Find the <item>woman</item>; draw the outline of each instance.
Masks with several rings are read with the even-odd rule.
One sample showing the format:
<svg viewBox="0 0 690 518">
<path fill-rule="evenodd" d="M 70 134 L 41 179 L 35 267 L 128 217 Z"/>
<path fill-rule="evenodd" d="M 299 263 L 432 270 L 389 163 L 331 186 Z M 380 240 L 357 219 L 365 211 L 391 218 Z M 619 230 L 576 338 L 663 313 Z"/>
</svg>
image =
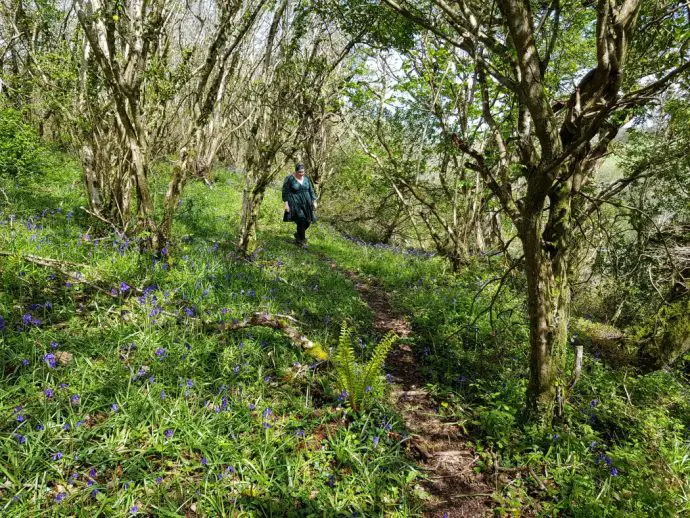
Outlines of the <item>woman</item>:
<svg viewBox="0 0 690 518">
<path fill-rule="evenodd" d="M 282 199 L 285 203 L 285 221 L 294 221 L 297 227 L 297 231 L 294 235 L 296 244 L 301 246 L 307 249 L 307 242 L 305 233 L 311 224 L 316 221 L 314 210 L 317 208 L 316 195 L 311 182 L 305 175 L 304 166 L 297 163 L 294 174 L 288 176 L 285 180 L 282 189 Z"/>
</svg>

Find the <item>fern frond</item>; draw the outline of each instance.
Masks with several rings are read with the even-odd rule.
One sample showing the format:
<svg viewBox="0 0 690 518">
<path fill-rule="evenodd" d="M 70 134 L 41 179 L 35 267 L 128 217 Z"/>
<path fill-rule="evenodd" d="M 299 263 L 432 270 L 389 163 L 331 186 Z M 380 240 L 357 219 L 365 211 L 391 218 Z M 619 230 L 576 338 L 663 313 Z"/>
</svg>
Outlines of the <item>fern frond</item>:
<svg viewBox="0 0 690 518">
<path fill-rule="evenodd" d="M 374 385 L 377 377 L 380 373 L 387 356 L 398 337 L 395 333 L 389 332 L 376 346 L 368 363 L 367 363 L 362 381 L 365 387 Z"/>
</svg>

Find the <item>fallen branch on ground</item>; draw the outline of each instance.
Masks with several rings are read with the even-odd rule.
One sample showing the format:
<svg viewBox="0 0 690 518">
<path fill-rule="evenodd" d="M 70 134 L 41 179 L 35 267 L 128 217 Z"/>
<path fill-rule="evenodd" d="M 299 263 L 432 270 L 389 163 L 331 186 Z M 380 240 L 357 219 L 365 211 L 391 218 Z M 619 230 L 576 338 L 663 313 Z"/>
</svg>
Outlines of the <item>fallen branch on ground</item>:
<svg viewBox="0 0 690 518">
<path fill-rule="evenodd" d="M 90 269 L 89 265 L 60 260 L 28 254 L 23 255 L 8 251 L 0 250 L 0 257 L 16 257 L 24 261 L 41 266 L 51 268 L 72 281 L 78 283 L 84 284 L 96 290 L 112 296 L 111 290 L 95 284 L 102 279 L 95 281 L 89 281 L 81 271 L 70 271 L 70 269 Z M 141 294 L 141 290 L 136 288 L 130 287 L 133 294 Z"/>
<path fill-rule="evenodd" d="M 273 315 L 266 313 L 258 312 L 240 322 L 228 323 L 222 323 L 217 326 L 223 331 L 232 331 L 254 327 L 268 327 L 280 331 L 302 348 L 309 354 L 314 357 L 322 360 L 328 359 L 328 354 L 323 349 L 320 344 L 313 342 L 303 335 L 295 325 L 298 321 L 287 315 L 277 314 Z"/>
</svg>

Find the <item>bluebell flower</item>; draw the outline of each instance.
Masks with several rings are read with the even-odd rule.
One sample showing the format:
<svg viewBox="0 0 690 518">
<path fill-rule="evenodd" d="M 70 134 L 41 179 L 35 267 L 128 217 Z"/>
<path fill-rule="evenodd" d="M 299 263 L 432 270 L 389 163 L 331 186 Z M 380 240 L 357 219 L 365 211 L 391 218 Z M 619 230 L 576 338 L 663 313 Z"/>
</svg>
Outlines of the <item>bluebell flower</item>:
<svg viewBox="0 0 690 518">
<path fill-rule="evenodd" d="M 240 370 L 240 366 L 238 365 L 236 365 L 233 369 L 234 374 L 236 375 L 238 374 Z"/>
<path fill-rule="evenodd" d="M 66 497 L 66 493 L 64 492 L 59 492 L 55 497 L 55 501 L 59 503 Z"/>
<path fill-rule="evenodd" d="M 174 431 L 171 429 L 167 429 L 165 432 L 165 437 L 168 439 L 172 438 L 174 434 Z"/>
<path fill-rule="evenodd" d="M 73 405 L 77 405 L 80 401 L 80 396 L 77 394 L 73 394 L 70 398 L 71 404 Z"/>
<path fill-rule="evenodd" d="M 45 429 L 44 425 L 40 423 L 36 425 L 35 430 L 37 431 L 41 431 Z"/>
<path fill-rule="evenodd" d="M 157 477 L 156 478 L 155 480 L 156 484 L 161 484 L 163 480 L 163 477 L 159 477 L 161 476 Z"/>
<path fill-rule="evenodd" d="M 71 427 L 69 423 L 65 423 L 63 426 L 63 430 L 68 431 L 72 428 Z"/>
<path fill-rule="evenodd" d="M 618 476 L 619 473 L 617 468 L 616 467 L 612 467 L 610 470 L 610 472 L 611 476 L 615 477 Z"/>
<path fill-rule="evenodd" d="M 345 390 L 343 390 L 338 397 L 339 402 L 343 402 L 349 397 L 349 393 Z"/>
<path fill-rule="evenodd" d="M 264 418 L 267 418 L 272 412 L 270 408 L 266 408 L 263 412 L 262 414 Z"/>
<path fill-rule="evenodd" d="M 119 407 L 118 404 L 114 403 L 110 405 L 113 412 L 117 412 L 119 411 Z"/>
<path fill-rule="evenodd" d="M 262 425 L 264 429 L 266 429 L 270 428 L 271 424 L 265 421 L 264 421 Z"/>
<path fill-rule="evenodd" d="M 156 349 L 155 353 L 158 358 L 163 359 L 166 357 L 167 357 L 167 350 L 164 348 L 159 348 L 157 349 Z"/>
<path fill-rule="evenodd" d="M 139 507 L 135 505 L 130 508 L 130 512 L 133 514 L 135 514 L 139 512 Z"/>
<path fill-rule="evenodd" d="M 14 436 L 20 445 L 22 445 L 26 443 L 26 437 L 20 434 L 16 433 Z"/>
<path fill-rule="evenodd" d="M 52 398 L 54 395 L 54 391 L 52 388 L 48 388 L 44 390 L 44 395 L 48 398 Z"/>
<path fill-rule="evenodd" d="M 251 411 L 255 410 L 256 406 L 254 403 L 250 403 L 248 406 L 248 407 Z"/>
<path fill-rule="evenodd" d="M 201 458 L 201 463 L 203 466 L 207 466 L 208 464 L 208 460 L 204 457 Z"/>
<path fill-rule="evenodd" d="M 58 451 L 51 456 L 51 457 L 54 462 L 63 458 L 63 456 L 62 452 Z"/>
<path fill-rule="evenodd" d="M 121 282 L 119 286 L 119 289 L 120 293 L 124 293 L 130 289 L 130 286 L 125 282 Z"/>
<path fill-rule="evenodd" d="M 96 499 L 100 491 L 97 489 L 93 489 L 90 494 L 93 499 Z"/>
<path fill-rule="evenodd" d="M 30 361 L 27 359 L 22 359 L 21 362 L 23 366 L 28 366 L 30 365 Z"/>
<path fill-rule="evenodd" d="M 57 342 L 53 341 L 50 344 L 50 348 L 53 349 L 53 350 L 58 348 L 59 346 L 59 344 Z"/>
<path fill-rule="evenodd" d="M 16 418 L 17 422 L 22 423 L 25 421 L 25 416 L 20 414 L 16 416 Z"/>
<path fill-rule="evenodd" d="M 3 316 L 1 314 L 0 317 L 0 331 L 4 331 L 6 327 L 6 322 Z"/>
<path fill-rule="evenodd" d="M 54 354 L 50 353 L 44 355 L 43 360 L 48 364 L 49 368 L 53 369 L 56 368 L 57 363 L 56 362 L 56 358 Z"/>
<path fill-rule="evenodd" d="M 160 395 L 160 399 L 162 400 L 165 399 L 166 395 L 165 390 L 162 390 Z"/>
<path fill-rule="evenodd" d="M 305 436 L 305 431 L 302 429 L 298 429 L 295 433 L 296 436 L 302 438 Z"/>
<path fill-rule="evenodd" d="M 95 478 L 97 475 L 97 471 L 94 466 L 89 471 L 89 475 L 91 478 Z"/>
<path fill-rule="evenodd" d="M 373 439 L 373 447 L 376 449 L 379 443 L 379 437 L 377 436 L 376 435 Z"/>
<path fill-rule="evenodd" d="M 335 476 L 331 474 L 328 478 L 327 485 L 330 487 L 334 487 L 335 481 Z"/>
</svg>

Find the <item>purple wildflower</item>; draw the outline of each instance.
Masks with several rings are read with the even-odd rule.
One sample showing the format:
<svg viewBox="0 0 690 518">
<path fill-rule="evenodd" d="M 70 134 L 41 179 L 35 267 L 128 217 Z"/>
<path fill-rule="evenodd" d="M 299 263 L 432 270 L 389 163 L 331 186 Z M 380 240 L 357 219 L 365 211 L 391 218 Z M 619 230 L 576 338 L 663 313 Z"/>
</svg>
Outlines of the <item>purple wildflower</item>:
<svg viewBox="0 0 690 518">
<path fill-rule="evenodd" d="M 20 414 L 16 416 L 16 418 L 17 422 L 22 423 L 25 421 L 25 416 L 21 414 Z"/>
<path fill-rule="evenodd" d="M 56 367 L 57 363 L 56 362 L 56 358 L 54 354 L 50 353 L 44 355 L 43 359 L 48 365 L 51 369 L 57 368 Z"/>
<path fill-rule="evenodd" d="M 268 417 L 272 412 L 270 408 L 266 408 L 263 412 L 262 414 L 264 418 L 268 418 Z"/>
<path fill-rule="evenodd" d="M 168 439 L 172 438 L 174 434 L 174 431 L 171 429 L 167 429 L 165 432 L 165 437 Z"/>
<path fill-rule="evenodd" d="M 79 404 L 80 400 L 80 396 L 77 394 L 73 394 L 70 398 L 70 400 L 72 405 L 76 405 Z"/>
<path fill-rule="evenodd" d="M 112 403 L 114 404 L 111 404 L 111 408 L 113 412 L 117 412 L 119 411 L 119 407 L 116 403 Z"/>
<path fill-rule="evenodd" d="M 616 467 L 612 467 L 610 471 L 611 476 L 615 477 L 618 476 L 619 473 L 617 468 Z"/>
<path fill-rule="evenodd" d="M 90 494 L 93 499 L 96 499 L 98 494 L 99 494 L 99 490 L 97 489 L 93 489 Z"/>
<path fill-rule="evenodd" d="M 53 349 L 53 350 L 58 348 L 59 346 L 59 344 L 57 342 L 53 341 L 50 344 L 50 348 Z"/>
<path fill-rule="evenodd" d="M 29 366 L 30 364 L 29 360 L 27 359 L 22 359 L 21 362 L 23 366 Z"/>
<path fill-rule="evenodd" d="M 97 471 L 93 466 L 89 471 L 89 475 L 91 478 L 95 478 L 97 475 Z"/>
<path fill-rule="evenodd" d="M 376 435 L 373 439 L 373 447 L 376 449 L 379 443 L 379 437 L 377 436 Z"/>
<path fill-rule="evenodd" d="M 269 422 L 264 421 L 262 425 L 264 429 L 267 429 L 271 427 L 269 426 L 271 426 Z"/>
<path fill-rule="evenodd" d="M 63 430 L 68 431 L 72 428 L 71 427 L 69 423 L 65 423 L 63 426 Z"/>
<path fill-rule="evenodd" d="M 249 410 L 253 411 L 254 409 L 255 411 L 256 405 L 254 403 L 250 403 L 248 406 Z"/>
<path fill-rule="evenodd" d="M 26 443 L 26 437 L 20 434 L 15 434 L 14 436 L 20 445 L 22 445 Z"/>
<path fill-rule="evenodd" d="M 35 430 L 37 431 L 41 431 L 45 429 L 44 425 L 40 423 L 36 425 Z"/>
<path fill-rule="evenodd" d="M 59 503 L 66 497 L 66 493 L 64 492 L 59 492 L 55 497 L 55 501 Z"/>
<path fill-rule="evenodd" d="M 161 359 L 163 359 L 168 356 L 166 355 L 168 354 L 166 349 L 164 348 L 157 348 L 155 352 L 156 356 Z"/>
<path fill-rule="evenodd" d="M 135 514 L 139 512 L 139 507 L 135 505 L 130 508 L 130 512 L 133 514 Z"/>
<path fill-rule="evenodd" d="M 163 477 L 160 477 L 160 476 L 155 479 L 156 484 L 161 484 L 163 480 Z"/>
<path fill-rule="evenodd" d="M 48 388 L 44 390 L 44 393 L 47 398 L 52 398 L 54 395 L 54 391 L 52 388 Z"/>
<path fill-rule="evenodd" d="M 124 293 L 130 289 L 130 286 L 125 282 L 121 282 L 119 288 L 119 290 L 121 294 Z"/>
<path fill-rule="evenodd" d="M 63 458 L 63 456 L 62 452 L 58 451 L 51 456 L 51 457 L 54 462 Z"/>
<path fill-rule="evenodd" d="M 207 466 L 208 464 L 208 460 L 204 457 L 201 458 L 201 463 L 203 466 Z"/>
</svg>

